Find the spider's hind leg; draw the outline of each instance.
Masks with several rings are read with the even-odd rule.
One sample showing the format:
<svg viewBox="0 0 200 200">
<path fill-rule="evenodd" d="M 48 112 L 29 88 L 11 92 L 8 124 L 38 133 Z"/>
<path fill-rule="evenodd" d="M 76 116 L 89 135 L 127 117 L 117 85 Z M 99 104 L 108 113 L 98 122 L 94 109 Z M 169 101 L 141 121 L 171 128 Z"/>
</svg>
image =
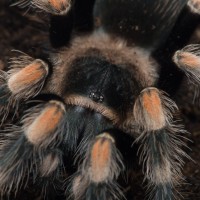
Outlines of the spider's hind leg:
<svg viewBox="0 0 200 200">
<path fill-rule="evenodd" d="M 145 178 L 148 182 L 148 191 L 150 199 L 161 200 L 169 200 L 173 199 L 178 194 L 175 190 L 180 186 L 180 181 L 183 181 L 182 173 L 181 170 L 184 162 L 182 157 L 188 157 L 186 153 L 182 149 L 185 145 L 181 134 L 185 132 L 181 129 L 182 127 L 173 123 L 173 115 L 177 108 L 174 102 L 167 97 L 164 93 L 155 88 L 145 88 L 141 93 L 136 102 L 134 107 L 134 111 L 135 119 L 139 127 L 140 134 L 136 140 L 141 143 L 139 151 L 140 155 L 140 163 L 143 163 L 143 169 L 145 176 Z"/>
</svg>

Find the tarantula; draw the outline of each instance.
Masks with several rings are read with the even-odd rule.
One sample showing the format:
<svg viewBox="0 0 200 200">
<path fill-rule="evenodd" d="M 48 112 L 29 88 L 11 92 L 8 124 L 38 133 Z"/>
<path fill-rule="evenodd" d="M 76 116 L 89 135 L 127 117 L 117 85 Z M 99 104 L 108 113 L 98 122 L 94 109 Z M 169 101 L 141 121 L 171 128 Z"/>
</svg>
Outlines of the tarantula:
<svg viewBox="0 0 200 200">
<path fill-rule="evenodd" d="M 139 162 L 142 166 L 145 182 L 147 182 L 147 195 L 150 199 L 161 200 L 169 200 L 181 197 L 178 190 L 184 180 L 182 172 L 185 157 L 190 159 L 185 151 L 187 134 L 180 122 L 177 114 L 178 108 L 175 102 L 169 98 L 168 92 L 172 97 L 178 88 L 183 76 L 182 69 L 193 84 L 198 86 L 200 81 L 200 44 L 189 44 L 189 39 L 199 23 L 200 15 L 200 0 L 84 0 L 18 0 L 13 3 L 24 8 L 29 8 L 48 13 L 50 20 L 49 36 L 52 46 L 48 54 L 44 53 L 40 58 L 33 58 L 25 53 L 19 52 L 19 56 L 10 59 L 8 71 L 0 71 L 0 114 L 2 118 L 0 136 L 0 191 L 2 199 L 34 185 L 40 185 L 42 198 L 56 198 L 56 192 L 61 192 L 68 199 L 83 200 L 103 200 L 126 199 L 123 190 L 119 183 L 119 177 L 132 166 L 133 153 L 137 147 Z"/>
</svg>

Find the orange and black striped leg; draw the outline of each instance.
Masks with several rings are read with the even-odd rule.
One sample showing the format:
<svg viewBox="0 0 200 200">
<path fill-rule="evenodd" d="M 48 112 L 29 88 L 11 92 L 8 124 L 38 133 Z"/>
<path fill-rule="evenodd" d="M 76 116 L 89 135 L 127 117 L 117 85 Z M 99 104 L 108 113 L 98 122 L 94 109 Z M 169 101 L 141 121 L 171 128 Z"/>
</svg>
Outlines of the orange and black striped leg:
<svg viewBox="0 0 200 200">
<path fill-rule="evenodd" d="M 140 143 L 140 161 L 143 165 L 143 170 L 145 174 L 145 178 L 148 182 L 148 190 L 150 199 L 159 200 L 172 200 L 178 194 L 177 189 L 180 185 L 180 181 L 183 181 L 182 173 L 181 170 L 184 163 L 183 157 L 188 157 L 186 153 L 182 150 L 182 146 L 186 146 L 182 139 L 181 134 L 185 132 L 180 125 L 173 124 L 173 115 L 177 109 L 177 105 L 162 92 L 155 88 L 150 87 L 143 90 L 137 100 L 134 106 L 134 113 L 135 119 L 139 127 L 140 134 L 136 140 Z"/>
<path fill-rule="evenodd" d="M 27 100 L 36 96 L 41 90 L 49 73 L 49 68 L 47 64 L 43 61 L 39 59 L 35 59 L 23 53 L 21 56 L 11 59 L 10 64 L 10 70 L 6 72 L 1 70 L 0 73 L 0 115 L 3 116 L 3 121 L 5 120 L 10 110 L 14 110 L 14 113 L 17 112 L 19 103 L 21 103 Z"/>
<path fill-rule="evenodd" d="M 38 180 L 43 183 L 42 185 L 44 192 L 47 186 L 56 183 L 57 178 L 59 180 L 62 167 L 62 155 L 59 150 L 59 146 L 65 133 L 65 115 L 66 113 L 65 106 L 61 101 L 52 100 L 46 103 L 42 103 L 29 109 L 22 119 L 21 122 L 22 126 L 17 126 L 13 125 L 9 127 L 5 127 L 5 130 L 1 132 L 2 139 L 0 145 L 0 195 L 8 195 L 12 193 L 17 193 L 21 189 L 25 188 L 30 180 L 34 183 Z"/>
<path fill-rule="evenodd" d="M 82 162 L 80 166 L 78 171 L 74 177 L 72 181 L 72 199 L 79 200 L 85 199 L 86 200 L 107 200 L 122 199 L 123 195 L 119 187 L 116 182 L 117 179 L 120 173 L 124 170 L 124 166 L 120 154 L 117 149 L 115 145 L 115 139 L 108 133 L 106 132 L 99 135 L 89 144 L 84 157 L 82 158 Z"/>
</svg>

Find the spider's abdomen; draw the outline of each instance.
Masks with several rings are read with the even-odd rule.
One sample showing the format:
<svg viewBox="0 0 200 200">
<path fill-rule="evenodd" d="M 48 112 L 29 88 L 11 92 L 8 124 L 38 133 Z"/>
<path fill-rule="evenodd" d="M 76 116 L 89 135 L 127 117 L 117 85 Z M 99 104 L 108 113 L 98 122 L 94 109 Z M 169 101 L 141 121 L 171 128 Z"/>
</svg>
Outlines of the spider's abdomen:
<svg viewBox="0 0 200 200">
<path fill-rule="evenodd" d="M 97 0 L 95 5 L 94 14 L 97 21 L 97 25 L 103 28 L 107 32 L 121 37 L 126 39 L 132 43 L 140 46 L 149 48 L 158 46 L 165 41 L 176 21 L 176 20 L 187 1 L 185 0 L 147 0 L 143 1 L 139 0 Z"/>
</svg>

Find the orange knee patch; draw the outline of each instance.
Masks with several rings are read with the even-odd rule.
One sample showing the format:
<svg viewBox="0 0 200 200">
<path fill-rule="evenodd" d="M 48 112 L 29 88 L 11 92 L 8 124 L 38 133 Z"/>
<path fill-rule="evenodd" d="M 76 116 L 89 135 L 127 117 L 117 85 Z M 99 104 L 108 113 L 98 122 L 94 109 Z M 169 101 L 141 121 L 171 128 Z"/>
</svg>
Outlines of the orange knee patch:
<svg viewBox="0 0 200 200">
<path fill-rule="evenodd" d="M 70 4 L 70 0 L 49 0 L 50 5 L 56 10 L 60 11 L 64 9 L 62 8 L 65 8 L 69 6 Z"/>
<path fill-rule="evenodd" d="M 109 175 L 110 169 L 111 160 L 112 148 L 112 140 L 103 137 L 99 137 L 95 142 L 92 147 L 91 152 L 91 170 L 90 168 L 91 176 L 91 180 L 97 183 L 101 182 L 105 180 L 106 180 Z"/>
<path fill-rule="evenodd" d="M 45 63 L 44 63 L 40 60 L 35 60 L 34 62 L 23 68 L 19 71 L 10 76 L 9 80 L 8 81 L 8 86 L 10 90 L 13 94 L 16 94 L 23 90 L 24 90 L 30 87 L 35 84 L 46 76 L 48 72 L 48 69 Z"/>
<path fill-rule="evenodd" d="M 58 127 L 63 117 L 65 112 L 64 107 L 61 103 L 55 101 L 51 101 L 41 112 L 33 121 L 27 128 L 25 132 L 26 135 L 28 140 L 33 144 L 38 145 L 50 135 L 54 133 Z"/>
<path fill-rule="evenodd" d="M 146 118 L 145 116 L 143 117 L 147 119 L 144 120 L 149 122 L 148 123 L 151 127 L 154 130 L 162 128 L 165 124 L 165 118 L 161 101 L 158 91 L 156 89 L 152 89 L 147 91 L 142 94 L 142 100 L 143 108 L 145 112 L 144 114 L 144 116 L 146 112 Z"/>
<path fill-rule="evenodd" d="M 155 91 L 150 91 L 148 94 L 147 92 L 143 94 L 143 105 L 145 109 L 151 117 L 156 119 L 162 111 L 160 110 L 162 110 L 161 105 L 161 101 L 159 96 L 157 92 Z"/>
<path fill-rule="evenodd" d="M 174 57 L 174 59 L 175 63 L 180 67 L 196 68 L 200 67 L 200 56 L 196 56 L 196 55 L 189 52 L 177 51 Z"/>
</svg>

